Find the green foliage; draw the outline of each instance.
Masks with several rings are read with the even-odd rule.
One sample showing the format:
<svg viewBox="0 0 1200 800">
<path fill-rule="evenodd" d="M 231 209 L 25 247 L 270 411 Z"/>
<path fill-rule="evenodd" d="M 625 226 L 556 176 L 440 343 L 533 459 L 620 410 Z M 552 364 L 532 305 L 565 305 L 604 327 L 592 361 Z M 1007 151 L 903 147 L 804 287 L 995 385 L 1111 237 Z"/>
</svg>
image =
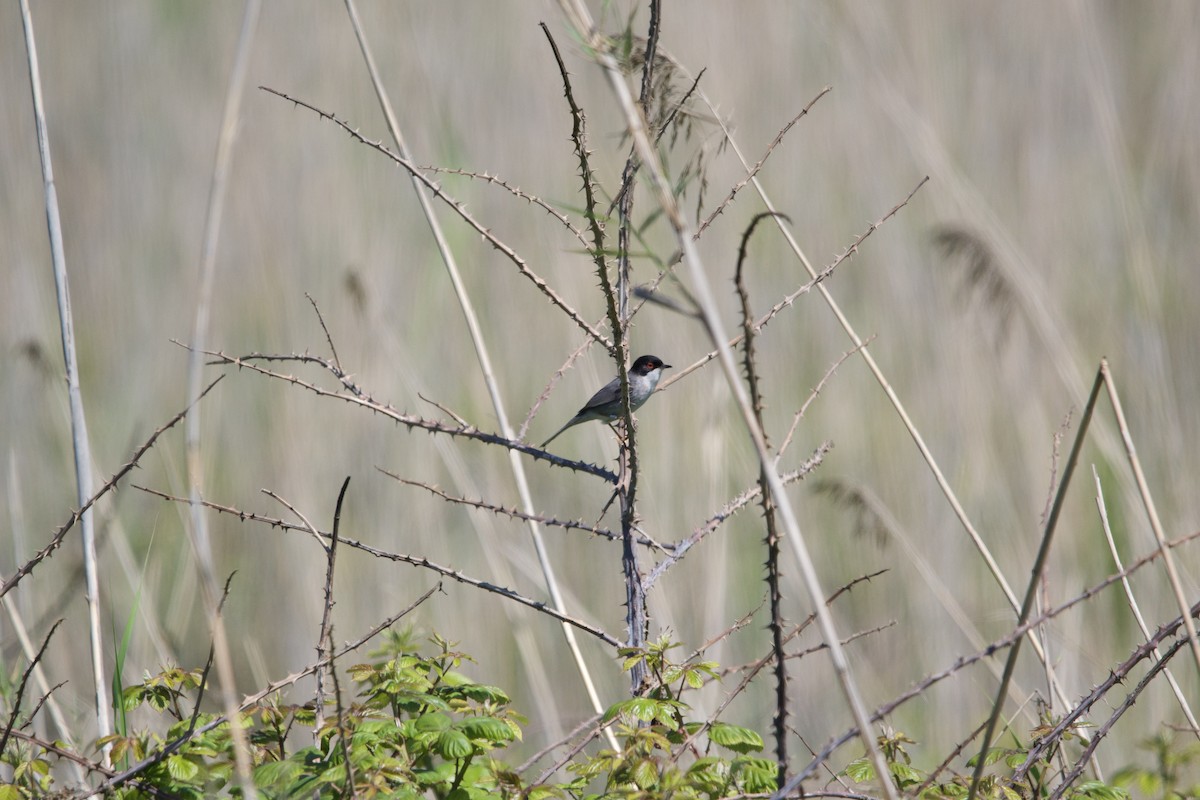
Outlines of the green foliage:
<svg viewBox="0 0 1200 800">
<path fill-rule="evenodd" d="M 534 784 L 498 758 L 507 746 L 522 739 L 523 717 L 511 708 L 508 693 L 469 679 L 457 670 L 470 658 L 436 635 L 427 656 L 407 633 L 391 633 L 369 660 L 346 669 L 357 690 L 339 713 L 332 699 L 320 722 L 312 705 L 289 705 L 276 695 L 246 709 L 240 718 L 252 747 L 253 779 L 264 798 L 375 798 L 469 800 L 714 800 L 775 792 L 779 765 L 761 755 L 764 740 L 756 731 L 718 720 L 692 721 L 683 693 L 716 678 L 716 663 L 704 661 L 673 662 L 668 655 L 677 645 L 664 638 L 642 650 L 620 650 L 626 670 L 640 663 L 650 676 L 642 694 L 612 705 L 601 720 L 616 727 L 621 747 L 579 756 L 564 767 L 568 776 L 561 782 Z M 169 752 L 109 796 L 130 800 L 149 798 L 156 792 L 187 800 L 241 795 L 235 778 L 232 735 L 217 715 L 193 711 L 205 678 L 202 670 L 169 667 L 120 692 L 120 707 L 129 714 L 139 709 L 161 726 L 111 735 L 95 743 L 112 747 L 113 762 L 136 764 L 159 753 Z M 1124 768 L 1110 782 L 1078 782 L 1065 796 L 1073 800 L 1128 800 L 1130 787 L 1140 796 L 1176 800 L 1200 796 L 1200 787 L 1183 785 L 1185 771 L 1200 763 L 1200 745 L 1160 735 L 1141 744 L 1154 764 Z M 1059 735 L 1054 747 L 1037 751 L 1024 744 L 991 748 L 984 759 L 990 773 L 980 783 L 978 796 L 984 800 L 1034 800 L 1047 797 L 1067 764 L 1079 758 L 1080 734 L 1074 727 Z M 899 794 L 921 800 L 966 800 L 974 757 L 965 759 L 966 774 L 931 775 L 913 766 L 908 748 L 917 744 L 904 733 L 889 731 L 876 740 Z M 13 738 L 0 756 L 10 783 L 0 783 L 0 800 L 21 800 L 54 795 L 53 752 Z M 876 776 L 869 759 L 859 758 L 840 773 L 852 783 L 875 784 Z M 1055 732 L 1055 721 L 1045 717 L 1030 737 L 1035 744 Z"/>
<path fill-rule="evenodd" d="M 1139 796 L 1159 798 L 1163 800 L 1181 800 L 1200 796 L 1200 784 L 1183 785 L 1185 769 L 1200 765 L 1200 742 L 1179 743 L 1173 735 L 1159 734 L 1141 743 L 1139 749 L 1150 752 L 1154 762 L 1152 767 L 1127 766 L 1113 775 L 1113 782 L 1116 786 L 1133 788 Z"/>
<path fill-rule="evenodd" d="M 312 705 L 288 705 L 277 695 L 246 709 L 240 719 L 250 741 L 254 783 L 265 798 L 339 798 L 353 794 L 361 798 L 525 798 L 673 798 L 714 800 L 732 795 L 771 792 L 775 787 L 777 767 L 773 761 L 753 756 L 764 747 L 758 732 L 718 721 L 687 721 L 688 706 L 678 698 L 716 673 L 710 662 L 676 664 L 666 654 L 675 646 L 664 639 L 644 651 L 623 653 L 628 667 L 641 662 L 658 682 L 643 696 L 616 703 L 605 715 L 605 722 L 616 725 L 623 743 L 619 751 L 606 749 L 568 765 L 568 781 L 534 785 L 497 758 L 502 750 L 522 737 L 523 718 L 509 707 L 509 696 L 498 687 L 472 681 L 456 670 L 469 658 L 439 636 L 432 639 L 432 654 L 424 655 L 406 634 L 390 635 L 368 661 L 346 669 L 358 690 L 339 712 L 332 701 L 319 725 Z M 170 752 L 110 796 L 141 800 L 157 792 L 184 799 L 241 795 L 234 772 L 233 742 L 227 722 L 203 730 L 219 716 L 193 712 L 205 677 L 202 671 L 170 667 L 120 691 L 119 704 L 131 721 L 127 730 L 96 742 L 110 747 L 113 761 L 135 764 L 166 750 Z M 0 784 L 0 800 L 47 796 L 54 791 L 50 755 L 15 739 L 2 756 L 13 775 L 11 784 Z M 134 712 L 138 710 L 163 724 L 136 730 Z"/>
<path fill-rule="evenodd" d="M 265 798 L 401 798 L 577 800 L 706 800 L 772 793 L 777 787 L 778 764 L 759 755 L 765 746 L 759 732 L 717 720 L 693 721 L 683 693 L 717 676 L 713 662 L 673 662 L 668 655 L 677 645 L 663 638 L 643 650 L 621 650 L 626 669 L 642 664 L 650 678 L 642 695 L 616 703 L 603 715 L 602 723 L 614 725 L 622 746 L 581 755 L 566 766 L 566 780 L 536 785 L 499 759 L 507 745 L 521 740 L 523 720 L 501 688 L 470 680 L 457 670 L 469 658 L 435 635 L 428 655 L 406 634 L 389 634 L 370 660 L 346 669 L 358 690 L 340 712 L 332 700 L 319 725 L 312 705 L 288 705 L 277 695 L 244 710 L 241 722 L 250 740 L 254 782 Z M 113 762 L 138 763 L 169 748 L 169 753 L 109 796 L 131 800 L 151 797 L 155 791 L 185 800 L 240 796 L 235 775 L 232 738 L 226 722 L 205 730 L 219 716 L 193 712 L 205 674 L 201 671 L 170 667 L 122 690 L 119 703 L 127 714 L 138 709 L 162 725 L 105 737 L 96 746 L 110 745 Z M 1200 786 L 1183 785 L 1185 772 L 1200 763 L 1200 745 L 1160 735 L 1141 745 L 1152 756 L 1153 766 L 1123 768 L 1110 783 L 1080 782 L 1064 796 L 1076 800 L 1128 800 L 1130 787 L 1140 796 L 1176 800 L 1200 796 Z M 1070 729 L 1030 764 L 1033 750 L 1021 743 L 989 750 L 978 796 L 984 800 L 1034 800 L 1048 796 L 1063 767 L 1079 758 L 1079 732 Z M 974 757 L 965 759 L 966 774 L 931 775 L 913 766 L 908 747 L 917 744 L 903 732 L 889 731 L 876 740 L 900 795 L 925 800 L 966 800 Z M 10 783 L 0 783 L 0 800 L 54 796 L 53 752 L 14 738 L 0 756 Z M 853 783 L 873 784 L 877 778 L 868 758 L 848 763 L 840 774 Z M 1055 731 L 1054 720 L 1046 719 L 1031 734 L 1035 744 Z"/>
<path fill-rule="evenodd" d="M 753 730 L 715 721 L 703 723 L 684 720 L 689 707 L 679 699 L 687 688 L 699 688 L 706 679 L 716 677 L 715 662 L 674 663 L 666 654 L 678 645 L 663 638 L 643 650 L 621 649 L 625 670 L 641 663 L 655 680 L 644 695 L 614 704 L 603 717 L 604 723 L 616 721 L 623 745 L 620 751 L 607 750 L 569 767 L 578 779 L 562 787 L 575 793 L 601 782 L 604 790 L 597 794 L 581 793 L 582 798 L 715 798 L 752 793 L 766 793 L 776 789 L 777 766 L 774 761 L 746 755 L 763 749 L 762 737 Z M 688 766 L 680 766 L 681 757 L 687 752 L 696 755 Z M 731 758 L 713 754 L 713 748 L 738 754 Z"/>
<path fill-rule="evenodd" d="M 913 767 L 905 745 L 916 743 L 902 732 L 890 732 L 878 737 L 877 744 L 889 768 L 893 782 L 902 796 L 917 796 L 922 800 L 964 800 L 969 796 L 970 774 L 954 775 L 947 781 L 937 782 L 933 776 Z M 1026 800 L 1048 796 L 1045 786 L 1044 775 L 1053 768 L 1052 756 L 1043 756 L 1037 764 L 1031 764 L 1023 780 L 1015 781 L 1015 770 L 1026 765 L 1029 749 L 996 747 L 989 750 L 985 758 L 985 765 L 1004 765 L 1008 775 L 986 775 L 981 779 L 977 797 L 987 800 Z M 1118 785 L 1092 781 L 1073 786 L 1064 796 L 1076 800 L 1129 800 L 1129 793 Z M 874 783 L 876 773 L 869 759 L 865 757 L 850 762 L 841 774 L 855 783 Z M 1047 733 L 1054 725 L 1044 724 L 1033 732 L 1039 736 Z M 977 759 L 973 757 L 966 760 L 966 766 L 972 769 Z"/>
</svg>

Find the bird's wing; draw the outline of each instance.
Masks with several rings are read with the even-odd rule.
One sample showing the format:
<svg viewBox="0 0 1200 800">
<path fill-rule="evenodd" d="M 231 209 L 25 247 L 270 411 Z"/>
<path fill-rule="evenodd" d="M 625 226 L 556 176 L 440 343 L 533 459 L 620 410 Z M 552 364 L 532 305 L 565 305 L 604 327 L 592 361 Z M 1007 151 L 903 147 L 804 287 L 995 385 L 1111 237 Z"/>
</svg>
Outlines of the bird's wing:
<svg viewBox="0 0 1200 800">
<path fill-rule="evenodd" d="M 583 414 L 594 409 L 620 401 L 620 381 L 618 376 L 595 393 L 584 406 L 580 409 L 579 414 Z"/>
</svg>

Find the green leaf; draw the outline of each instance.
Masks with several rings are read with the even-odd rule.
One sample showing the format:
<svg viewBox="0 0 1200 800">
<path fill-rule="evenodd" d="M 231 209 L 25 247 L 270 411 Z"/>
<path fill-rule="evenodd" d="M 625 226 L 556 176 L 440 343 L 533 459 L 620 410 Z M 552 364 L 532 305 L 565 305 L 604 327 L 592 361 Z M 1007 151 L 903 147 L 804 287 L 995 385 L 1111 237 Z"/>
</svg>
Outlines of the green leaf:
<svg viewBox="0 0 1200 800">
<path fill-rule="evenodd" d="M 22 796 L 20 790 L 11 784 L 0 784 L 0 800 L 22 800 Z"/>
<path fill-rule="evenodd" d="M 423 715 L 417 719 L 415 725 L 417 730 L 421 732 L 441 732 L 451 729 L 452 721 L 447 715 L 435 712 Z"/>
<path fill-rule="evenodd" d="M 458 727 L 468 736 L 473 739 L 488 741 L 494 743 L 501 743 L 511 741 L 514 733 L 504 721 L 491 717 L 474 717 L 463 721 Z"/>
<path fill-rule="evenodd" d="M 303 770 L 301 764 L 295 761 L 294 758 L 283 761 L 265 763 L 254 769 L 253 777 L 256 786 L 263 788 L 271 788 L 290 784 Z"/>
<path fill-rule="evenodd" d="M 695 761 L 687 771 L 689 782 L 709 793 L 717 792 L 726 784 L 728 771 L 726 763 L 721 759 L 713 757 L 705 757 Z"/>
<path fill-rule="evenodd" d="M 718 722 L 713 724 L 709 730 L 708 736 L 711 741 L 721 746 L 742 754 L 761 751 L 764 747 L 763 740 L 758 733 L 750 729 Z"/>
<path fill-rule="evenodd" d="M 1127 790 L 1106 784 L 1100 781 L 1089 781 L 1078 786 L 1073 793 L 1072 797 L 1085 797 L 1094 800 L 1129 800 L 1130 795 Z"/>
<path fill-rule="evenodd" d="M 921 783 L 924 779 L 924 775 L 919 771 L 908 765 L 901 762 L 893 762 L 889 766 L 891 772 L 901 786 L 907 786 Z"/>
<path fill-rule="evenodd" d="M 471 683 L 454 688 L 456 693 L 480 703 L 489 703 L 497 705 L 507 705 L 510 701 L 509 696 L 502 690 L 497 687 L 480 684 Z"/>
<path fill-rule="evenodd" d="M 121 703 L 124 710 L 128 711 L 136 709 L 143 703 L 145 688 L 140 685 L 133 685 L 125 689 L 122 694 Z"/>
<path fill-rule="evenodd" d="M 610 707 L 604 716 L 603 721 L 607 722 L 617 717 L 627 718 L 631 717 L 642 722 L 648 722 L 654 719 L 661 709 L 662 702 L 649 698 L 638 697 L 616 703 Z"/>
<path fill-rule="evenodd" d="M 171 777 L 178 781 L 187 782 L 191 781 L 196 778 L 200 771 L 198 766 L 189 759 L 179 755 L 171 755 L 166 762 L 166 768 Z"/>
<path fill-rule="evenodd" d="M 457 760 L 468 757 L 474 753 L 474 747 L 469 738 L 459 731 L 455 730 L 446 730 L 439 735 L 436 745 L 437 749 L 445 758 Z"/>
<path fill-rule="evenodd" d="M 848 763 L 842 773 L 857 783 L 862 783 L 871 781 L 875 779 L 875 771 L 868 758 L 862 758 Z"/>
<path fill-rule="evenodd" d="M 636 765 L 631 772 L 630 778 L 640 789 L 647 790 L 655 786 L 658 780 L 658 770 L 657 765 L 652 759 L 642 759 Z"/>
<path fill-rule="evenodd" d="M 771 759 L 746 757 L 735 759 L 732 765 L 732 770 L 741 788 L 748 793 L 769 793 L 777 790 L 778 765 Z"/>
</svg>

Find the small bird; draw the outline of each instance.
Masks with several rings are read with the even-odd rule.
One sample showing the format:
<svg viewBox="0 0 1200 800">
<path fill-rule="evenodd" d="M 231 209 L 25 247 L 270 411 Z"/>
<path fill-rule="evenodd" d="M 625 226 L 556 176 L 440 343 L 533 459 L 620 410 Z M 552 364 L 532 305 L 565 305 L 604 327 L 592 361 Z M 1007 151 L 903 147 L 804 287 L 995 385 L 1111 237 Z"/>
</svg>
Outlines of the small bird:
<svg viewBox="0 0 1200 800">
<path fill-rule="evenodd" d="M 554 439 L 569 428 L 584 422 L 595 420 L 610 422 L 618 418 L 622 414 L 620 380 L 619 375 L 593 395 L 574 417 L 541 445 L 542 450 Z M 655 390 L 664 370 L 671 367 L 656 356 L 644 355 L 637 358 L 628 372 L 631 411 L 635 411 L 643 405 Z"/>
</svg>

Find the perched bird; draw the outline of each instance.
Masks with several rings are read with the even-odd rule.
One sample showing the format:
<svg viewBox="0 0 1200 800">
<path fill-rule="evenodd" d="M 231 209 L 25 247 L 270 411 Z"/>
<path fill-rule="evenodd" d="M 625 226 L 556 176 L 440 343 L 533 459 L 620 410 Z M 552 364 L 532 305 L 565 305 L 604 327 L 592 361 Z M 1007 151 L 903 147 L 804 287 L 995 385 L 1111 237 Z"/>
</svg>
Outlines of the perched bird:
<svg viewBox="0 0 1200 800">
<path fill-rule="evenodd" d="M 612 422 L 622 414 L 620 379 L 618 375 L 593 395 L 574 417 L 541 445 L 543 449 L 554 439 L 568 429 L 581 423 L 593 420 Z M 666 364 L 658 357 L 651 355 L 644 355 L 637 358 L 628 372 L 631 411 L 635 411 L 645 403 L 658 385 L 663 371 L 671 366 Z"/>
</svg>

